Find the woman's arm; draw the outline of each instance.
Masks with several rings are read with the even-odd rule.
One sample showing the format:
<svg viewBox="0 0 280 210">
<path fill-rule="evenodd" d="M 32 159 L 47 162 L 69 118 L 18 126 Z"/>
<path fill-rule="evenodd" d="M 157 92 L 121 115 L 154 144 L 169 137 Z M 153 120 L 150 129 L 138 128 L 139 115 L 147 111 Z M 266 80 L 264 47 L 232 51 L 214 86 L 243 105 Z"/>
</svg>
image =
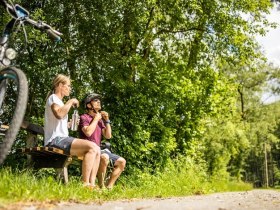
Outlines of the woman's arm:
<svg viewBox="0 0 280 210">
<path fill-rule="evenodd" d="M 68 113 L 71 107 L 77 105 L 77 107 L 79 103 L 77 99 L 74 98 L 69 100 L 62 106 L 58 106 L 60 105 L 53 103 L 51 106 L 52 111 L 55 116 L 57 119 L 61 119 L 65 117 Z"/>
<path fill-rule="evenodd" d="M 83 133 L 88 137 L 90 137 L 93 133 L 95 130 L 99 120 L 102 118 L 100 113 L 96 113 L 95 117 L 94 118 L 91 123 L 87 126 L 83 126 L 82 129 Z"/>
</svg>

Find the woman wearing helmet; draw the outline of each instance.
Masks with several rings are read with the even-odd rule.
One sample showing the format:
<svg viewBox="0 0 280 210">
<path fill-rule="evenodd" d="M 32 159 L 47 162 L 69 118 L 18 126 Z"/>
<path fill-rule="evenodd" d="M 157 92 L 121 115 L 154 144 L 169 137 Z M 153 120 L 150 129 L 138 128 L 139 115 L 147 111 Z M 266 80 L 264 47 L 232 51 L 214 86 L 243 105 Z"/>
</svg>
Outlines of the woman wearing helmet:
<svg viewBox="0 0 280 210">
<path fill-rule="evenodd" d="M 86 113 L 80 116 L 80 136 L 82 139 L 86 139 L 95 143 L 100 147 L 101 143 L 102 135 L 107 139 L 111 139 L 111 128 L 110 124 L 109 115 L 106 111 L 101 111 L 101 95 L 94 93 L 89 93 L 83 101 L 84 106 L 86 110 Z M 104 179 L 109 161 L 112 160 L 114 164 L 114 168 L 106 186 L 108 189 L 112 189 L 117 179 L 125 168 L 126 160 L 118 155 L 112 153 L 107 149 L 101 151 L 101 158 L 99 167 L 97 175 L 98 181 L 100 187 L 105 187 Z"/>
</svg>

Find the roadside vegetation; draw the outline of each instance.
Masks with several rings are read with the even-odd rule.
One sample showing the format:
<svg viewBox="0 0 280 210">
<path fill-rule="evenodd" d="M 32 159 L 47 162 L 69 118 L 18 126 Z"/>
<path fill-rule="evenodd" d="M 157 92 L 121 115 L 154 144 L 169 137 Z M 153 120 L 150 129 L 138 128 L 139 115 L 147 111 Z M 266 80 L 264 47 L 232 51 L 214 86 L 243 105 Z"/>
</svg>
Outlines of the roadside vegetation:
<svg viewBox="0 0 280 210">
<path fill-rule="evenodd" d="M 0 171 L 0 208 L 8 204 L 19 203 L 37 202 L 48 203 L 54 203 L 63 201 L 72 202 L 101 202 L 109 200 L 140 198 L 163 198 L 177 196 L 199 195 L 227 191 L 240 191 L 252 189 L 252 185 L 234 180 L 229 181 L 209 177 L 202 173 L 200 169 L 193 166 L 189 167 L 180 167 L 167 170 L 161 173 L 152 175 L 148 173 L 140 172 L 134 175 L 122 176 L 113 189 L 109 191 L 105 189 L 101 190 L 89 190 L 81 185 L 80 177 L 71 175 L 69 184 L 66 185 L 56 180 L 51 170 L 39 171 L 35 173 L 28 170 L 21 171 L 3 167 Z"/>
</svg>

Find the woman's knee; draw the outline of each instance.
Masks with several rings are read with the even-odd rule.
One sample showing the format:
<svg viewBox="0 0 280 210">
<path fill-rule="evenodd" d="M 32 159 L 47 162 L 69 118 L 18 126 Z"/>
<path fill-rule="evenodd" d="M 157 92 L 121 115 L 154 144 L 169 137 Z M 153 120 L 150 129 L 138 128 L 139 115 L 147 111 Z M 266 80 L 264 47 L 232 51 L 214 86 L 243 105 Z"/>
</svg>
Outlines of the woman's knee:
<svg viewBox="0 0 280 210">
<path fill-rule="evenodd" d="M 126 160 L 123 158 L 122 157 L 118 158 L 118 159 L 115 164 L 115 165 L 121 169 L 122 170 L 124 170 L 126 164 Z"/>
<path fill-rule="evenodd" d="M 99 155 L 100 155 L 100 148 L 94 143 L 89 141 L 87 147 L 88 145 L 88 152 L 95 153 Z"/>
<path fill-rule="evenodd" d="M 106 154 L 102 154 L 100 157 L 100 164 L 105 165 L 107 166 L 109 163 L 109 156 Z"/>
</svg>

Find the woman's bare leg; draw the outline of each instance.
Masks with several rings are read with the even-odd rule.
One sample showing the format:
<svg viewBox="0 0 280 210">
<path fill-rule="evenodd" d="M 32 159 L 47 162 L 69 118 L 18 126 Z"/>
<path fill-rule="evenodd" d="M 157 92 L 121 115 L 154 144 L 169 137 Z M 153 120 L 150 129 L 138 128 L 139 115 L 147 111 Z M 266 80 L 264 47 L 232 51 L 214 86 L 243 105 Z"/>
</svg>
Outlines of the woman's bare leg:
<svg viewBox="0 0 280 210">
<path fill-rule="evenodd" d="M 104 181 L 107 169 L 107 168 L 109 161 L 109 155 L 104 153 L 104 154 L 101 155 L 100 159 L 100 163 L 99 168 L 97 173 L 98 183 L 101 188 L 105 186 Z"/>
<path fill-rule="evenodd" d="M 90 178 L 90 184 L 93 186 L 95 186 L 95 182 L 97 173 L 100 163 L 100 156 L 101 152 L 100 151 L 100 147 L 96 145 L 94 145 L 98 148 L 97 149 L 96 148 L 97 152 L 94 159 L 94 163 L 91 171 Z"/>
<path fill-rule="evenodd" d="M 126 164 L 126 160 L 124 158 L 120 157 L 121 158 L 118 158 L 114 165 L 114 168 L 110 178 L 107 184 L 107 188 L 109 189 L 113 188 L 114 185 L 116 181 L 124 169 Z"/>
<path fill-rule="evenodd" d="M 80 139 L 74 139 L 71 146 L 70 154 L 73 155 L 81 157 L 83 157 L 82 168 L 82 179 L 85 184 L 90 184 L 90 177 L 92 169 L 94 164 L 96 164 L 95 161 L 96 155 L 99 154 L 95 143 L 86 140 Z"/>
</svg>

